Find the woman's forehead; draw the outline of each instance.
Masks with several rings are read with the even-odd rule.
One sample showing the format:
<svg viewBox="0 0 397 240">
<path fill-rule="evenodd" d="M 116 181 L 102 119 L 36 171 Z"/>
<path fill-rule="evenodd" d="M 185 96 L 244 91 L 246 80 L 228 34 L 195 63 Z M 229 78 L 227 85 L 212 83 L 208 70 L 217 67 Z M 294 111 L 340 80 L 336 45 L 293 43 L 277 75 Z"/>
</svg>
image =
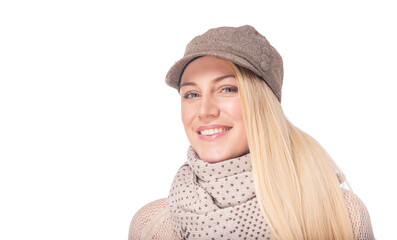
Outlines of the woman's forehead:
<svg viewBox="0 0 397 240">
<path fill-rule="evenodd" d="M 185 81 L 191 82 L 198 81 L 203 79 L 220 81 L 218 78 L 225 76 L 234 76 L 234 73 L 230 66 L 222 59 L 212 56 L 204 56 L 190 63 L 186 68 L 181 78 L 181 86 L 183 86 Z"/>
</svg>

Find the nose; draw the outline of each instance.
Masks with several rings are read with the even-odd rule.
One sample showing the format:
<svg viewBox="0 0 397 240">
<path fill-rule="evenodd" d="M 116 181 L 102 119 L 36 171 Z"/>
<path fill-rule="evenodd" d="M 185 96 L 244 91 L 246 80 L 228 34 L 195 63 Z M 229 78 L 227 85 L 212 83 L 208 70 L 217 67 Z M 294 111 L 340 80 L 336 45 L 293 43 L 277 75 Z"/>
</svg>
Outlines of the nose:
<svg viewBox="0 0 397 240">
<path fill-rule="evenodd" d="M 203 95 L 201 99 L 201 104 L 198 112 L 198 116 L 200 120 L 211 120 L 218 117 L 220 112 L 219 107 L 216 101 L 212 96 L 208 95 Z"/>
</svg>

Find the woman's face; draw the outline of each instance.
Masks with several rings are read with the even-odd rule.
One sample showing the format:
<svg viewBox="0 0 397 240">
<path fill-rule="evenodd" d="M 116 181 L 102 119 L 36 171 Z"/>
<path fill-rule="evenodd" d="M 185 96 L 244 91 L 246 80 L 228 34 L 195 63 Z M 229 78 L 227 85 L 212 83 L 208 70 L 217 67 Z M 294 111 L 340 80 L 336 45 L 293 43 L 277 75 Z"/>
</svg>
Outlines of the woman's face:
<svg viewBox="0 0 397 240">
<path fill-rule="evenodd" d="M 190 63 L 185 70 L 182 76 L 180 86 L 182 120 L 188 138 L 193 148 L 202 160 L 208 162 L 213 163 L 240 156 L 248 152 L 248 144 L 241 111 L 240 101 L 238 93 L 237 81 L 232 70 L 225 62 L 218 58 L 211 56 L 204 56 Z"/>
</svg>

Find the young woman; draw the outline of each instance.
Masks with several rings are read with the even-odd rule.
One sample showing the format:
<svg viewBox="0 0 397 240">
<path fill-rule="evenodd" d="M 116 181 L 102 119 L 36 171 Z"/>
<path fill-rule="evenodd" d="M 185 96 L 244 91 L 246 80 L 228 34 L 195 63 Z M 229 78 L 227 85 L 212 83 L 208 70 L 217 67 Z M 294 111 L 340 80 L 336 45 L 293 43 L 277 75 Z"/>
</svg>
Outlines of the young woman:
<svg viewBox="0 0 397 240">
<path fill-rule="evenodd" d="M 149 203 L 136 213 L 131 223 L 129 239 L 332 239 L 374 239 L 368 212 L 360 199 L 341 185 L 345 180 L 344 175 L 317 141 L 288 121 L 281 108 L 281 91 L 283 79 L 283 67 L 281 57 L 268 41 L 251 26 L 246 25 L 238 28 L 229 27 L 214 28 L 195 38 L 188 44 L 184 57 L 169 70 L 166 79 L 167 84 L 177 89 L 181 97 L 182 122 L 191 145 L 188 150 L 186 163 L 179 169 L 170 190 L 168 198 Z"/>
</svg>

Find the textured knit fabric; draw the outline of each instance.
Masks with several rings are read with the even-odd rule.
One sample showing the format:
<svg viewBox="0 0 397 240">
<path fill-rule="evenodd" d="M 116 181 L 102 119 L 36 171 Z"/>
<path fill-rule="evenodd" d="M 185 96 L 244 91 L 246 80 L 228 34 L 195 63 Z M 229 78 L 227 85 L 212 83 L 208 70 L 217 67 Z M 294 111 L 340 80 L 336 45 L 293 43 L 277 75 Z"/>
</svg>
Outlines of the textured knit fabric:
<svg viewBox="0 0 397 240">
<path fill-rule="evenodd" d="M 141 208 L 134 216 L 131 222 L 128 240 L 178 240 L 180 239 L 174 230 L 171 224 L 169 211 L 167 207 L 167 198 L 162 198 L 164 199 L 157 200 L 150 203 Z M 353 226 L 354 238 L 356 240 L 369 240 L 374 239 L 374 237 L 368 212 L 364 204 L 357 196 L 346 190 L 345 195 L 346 203 L 348 207 L 351 221 Z M 165 211 L 166 215 L 163 214 Z"/>
<path fill-rule="evenodd" d="M 256 201 L 251 172 L 250 154 L 213 164 L 207 163 L 199 159 L 193 149 L 189 146 L 187 162 L 179 170 L 172 185 L 168 199 L 162 199 L 148 204 L 136 213 L 130 225 L 129 240 L 156 240 L 165 239 L 169 240 L 188 239 L 271 239 L 271 232 Z M 369 240 L 374 239 L 370 218 L 367 210 L 364 204 L 358 197 L 348 190 L 343 190 L 351 221 L 355 240 Z"/>
<path fill-rule="evenodd" d="M 171 67 L 166 76 L 166 83 L 172 87 L 178 89 L 180 78 L 186 65 L 193 59 L 200 56 L 216 56 L 230 61 L 237 65 L 247 68 L 263 79 L 274 93 L 281 103 L 283 76 L 283 63 L 280 55 L 264 36 L 257 32 L 255 28 L 249 25 L 239 27 L 223 27 L 213 28 L 191 40 L 187 46 L 183 58 L 178 61 Z"/>
<path fill-rule="evenodd" d="M 130 224 L 128 240 L 178 240 L 180 239 L 176 234 L 171 224 L 170 219 L 169 211 L 166 205 L 167 205 L 166 198 L 157 200 L 150 203 L 141 208 L 134 216 Z"/>
<path fill-rule="evenodd" d="M 356 195 L 349 191 L 344 190 L 345 199 L 348 207 L 349 212 L 349 216 L 353 227 L 354 239 L 359 240 L 370 240 L 374 239 L 374 236 L 371 223 L 369 214 L 363 202 Z"/>
<path fill-rule="evenodd" d="M 198 156 L 190 145 L 188 152 L 188 161 L 181 167 L 176 175 L 169 194 L 168 203 L 171 215 L 171 222 L 181 239 L 259 239 L 270 239 L 270 228 L 267 224 L 256 200 L 255 191 L 252 174 L 252 167 L 249 153 L 243 156 L 212 164 L 202 161 Z"/>
</svg>

